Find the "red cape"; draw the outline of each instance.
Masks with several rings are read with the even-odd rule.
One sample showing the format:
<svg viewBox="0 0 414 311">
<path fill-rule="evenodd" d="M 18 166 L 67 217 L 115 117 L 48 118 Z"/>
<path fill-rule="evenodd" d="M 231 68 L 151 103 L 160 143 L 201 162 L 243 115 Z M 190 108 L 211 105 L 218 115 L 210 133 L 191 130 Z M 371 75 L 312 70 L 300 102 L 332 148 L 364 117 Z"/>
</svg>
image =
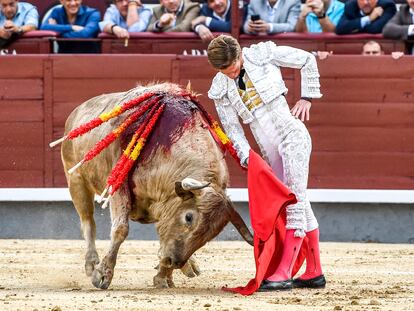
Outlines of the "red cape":
<svg viewBox="0 0 414 311">
<path fill-rule="evenodd" d="M 250 217 L 254 233 L 254 253 L 256 268 L 256 274 L 255 278 L 249 281 L 247 285 L 243 287 L 229 288 L 224 287 L 223 290 L 239 293 L 243 295 L 249 295 L 255 292 L 259 287 L 262 281 L 274 273 L 280 263 L 283 251 L 283 244 L 286 232 L 286 206 L 297 202 L 295 195 L 280 181 L 276 177 L 269 165 L 256 153 L 250 149 L 248 172 L 248 186 Z M 292 272 L 292 276 L 297 273 L 304 261 L 307 248 L 307 242 L 305 238 Z"/>
</svg>

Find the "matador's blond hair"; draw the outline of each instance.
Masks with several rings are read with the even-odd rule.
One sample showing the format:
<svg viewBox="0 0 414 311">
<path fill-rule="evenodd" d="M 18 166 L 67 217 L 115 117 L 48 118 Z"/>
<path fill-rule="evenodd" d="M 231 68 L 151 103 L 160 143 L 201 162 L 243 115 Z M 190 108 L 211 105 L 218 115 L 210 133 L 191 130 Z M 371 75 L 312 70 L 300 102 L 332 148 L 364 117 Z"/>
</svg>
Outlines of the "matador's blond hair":
<svg viewBox="0 0 414 311">
<path fill-rule="evenodd" d="M 212 40 L 208 46 L 207 53 L 209 62 L 214 68 L 219 69 L 224 69 L 232 65 L 235 61 L 239 59 L 241 55 L 241 49 L 240 45 L 236 39 L 231 36 L 227 35 L 221 35 L 216 38 Z"/>
</svg>

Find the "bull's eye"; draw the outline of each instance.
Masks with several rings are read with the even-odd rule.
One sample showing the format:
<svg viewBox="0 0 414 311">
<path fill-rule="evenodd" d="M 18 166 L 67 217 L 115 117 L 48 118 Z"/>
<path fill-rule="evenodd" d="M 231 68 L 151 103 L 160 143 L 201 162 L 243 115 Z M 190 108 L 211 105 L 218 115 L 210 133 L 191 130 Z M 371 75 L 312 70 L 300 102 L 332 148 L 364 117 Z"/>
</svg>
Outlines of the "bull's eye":
<svg viewBox="0 0 414 311">
<path fill-rule="evenodd" d="M 187 213 L 185 216 L 185 220 L 187 224 L 191 224 L 193 220 L 193 214 L 191 213 Z"/>
</svg>

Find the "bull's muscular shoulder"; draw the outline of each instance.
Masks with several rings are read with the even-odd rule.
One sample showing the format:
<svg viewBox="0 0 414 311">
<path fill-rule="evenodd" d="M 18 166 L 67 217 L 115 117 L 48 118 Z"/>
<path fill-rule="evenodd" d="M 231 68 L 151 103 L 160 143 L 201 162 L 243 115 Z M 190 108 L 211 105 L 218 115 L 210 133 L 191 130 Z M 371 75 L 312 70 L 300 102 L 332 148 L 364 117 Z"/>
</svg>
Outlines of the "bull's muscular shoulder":
<svg viewBox="0 0 414 311">
<path fill-rule="evenodd" d="M 243 48 L 243 57 L 250 62 L 256 65 L 260 66 L 270 62 L 270 61 L 274 56 L 276 45 L 275 43 L 271 41 L 266 41 L 268 42 L 261 42 L 257 44 L 254 44 L 247 48 Z"/>
<path fill-rule="evenodd" d="M 209 91 L 208 92 L 208 96 L 210 99 L 217 100 L 223 98 L 227 92 L 227 78 L 223 73 L 219 72 L 218 72 L 215 77 L 214 77 Z"/>
</svg>

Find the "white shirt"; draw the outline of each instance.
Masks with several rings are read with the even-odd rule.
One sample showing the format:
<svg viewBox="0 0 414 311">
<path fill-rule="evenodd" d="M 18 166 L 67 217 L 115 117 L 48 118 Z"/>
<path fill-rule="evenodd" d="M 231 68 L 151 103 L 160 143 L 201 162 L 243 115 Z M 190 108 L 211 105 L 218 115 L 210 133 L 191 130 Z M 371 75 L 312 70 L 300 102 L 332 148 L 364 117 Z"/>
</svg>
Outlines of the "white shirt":
<svg viewBox="0 0 414 311">
<path fill-rule="evenodd" d="M 273 20 L 273 18 L 276 13 L 277 9 L 279 5 L 279 1 L 276 1 L 276 2 L 273 7 L 271 6 L 270 5 L 268 1 L 267 0 L 266 4 L 270 20 Z M 273 31 L 273 24 L 271 23 L 269 23 L 270 29 L 269 28 L 269 33 L 272 33 Z"/>
</svg>

